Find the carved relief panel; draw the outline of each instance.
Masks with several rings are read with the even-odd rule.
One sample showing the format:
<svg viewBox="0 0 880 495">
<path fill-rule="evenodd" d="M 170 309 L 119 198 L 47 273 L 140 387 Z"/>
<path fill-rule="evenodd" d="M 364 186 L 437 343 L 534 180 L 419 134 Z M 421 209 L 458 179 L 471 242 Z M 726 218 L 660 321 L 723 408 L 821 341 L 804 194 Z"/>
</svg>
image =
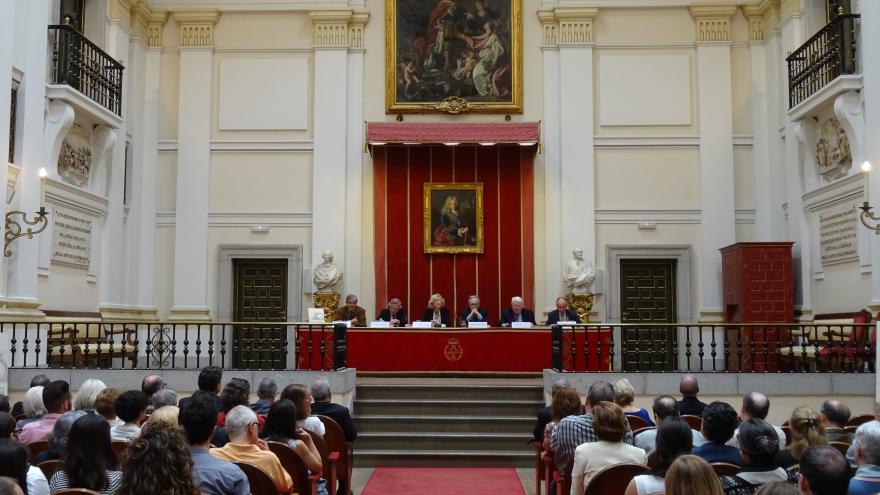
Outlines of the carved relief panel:
<svg viewBox="0 0 880 495">
<path fill-rule="evenodd" d="M 821 124 L 819 140 L 816 145 L 816 164 L 818 173 L 827 180 L 834 180 L 842 176 L 851 166 L 851 153 L 848 139 L 846 133 L 837 118 L 832 118 Z"/>
<path fill-rule="evenodd" d="M 91 138 L 88 131 L 79 125 L 74 125 L 63 141 L 58 161 L 58 174 L 64 181 L 79 187 L 87 187 L 91 173 L 93 158 L 91 147 Z"/>
</svg>

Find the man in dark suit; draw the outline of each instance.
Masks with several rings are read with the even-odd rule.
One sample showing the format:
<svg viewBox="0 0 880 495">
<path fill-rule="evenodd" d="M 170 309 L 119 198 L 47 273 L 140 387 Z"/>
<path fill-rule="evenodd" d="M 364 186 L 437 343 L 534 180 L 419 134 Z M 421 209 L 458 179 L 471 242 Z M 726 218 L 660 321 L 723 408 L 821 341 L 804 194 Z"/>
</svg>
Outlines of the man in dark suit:
<svg viewBox="0 0 880 495">
<path fill-rule="evenodd" d="M 522 298 L 518 296 L 516 296 L 511 299 L 511 303 L 510 307 L 502 312 L 500 319 L 500 326 L 505 327 L 511 327 L 513 322 L 527 322 L 536 325 L 533 311 L 524 307 L 524 302 Z"/>
<path fill-rule="evenodd" d="M 461 327 L 467 327 L 469 322 L 484 322 L 488 323 L 487 311 L 480 306 L 480 298 L 476 295 L 471 295 L 468 299 L 468 307 L 463 310 L 460 316 L 459 323 Z"/>
<path fill-rule="evenodd" d="M 342 307 L 336 310 L 334 317 L 334 321 L 350 321 L 352 327 L 367 327 L 367 322 L 365 309 L 359 306 L 357 296 L 353 294 L 348 294 L 346 298 L 345 306 Z"/>
<path fill-rule="evenodd" d="M 312 405 L 311 411 L 313 415 L 322 415 L 327 416 L 334 420 L 342 428 L 346 442 L 352 442 L 356 439 L 357 435 L 349 409 L 342 405 L 331 402 L 331 391 L 329 382 L 323 378 L 319 378 L 312 383 L 310 388 L 314 401 Z"/>
<path fill-rule="evenodd" d="M 699 385 L 696 377 L 687 373 L 682 378 L 680 382 L 680 392 L 683 397 L 679 404 L 680 414 L 685 415 L 690 415 L 701 416 L 706 404 L 700 401 L 697 396 L 699 392 Z"/>
<path fill-rule="evenodd" d="M 533 432 L 534 441 L 543 442 L 543 436 L 545 427 L 551 420 L 552 415 L 551 406 L 547 406 L 541 409 L 540 409 L 537 415 L 537 422 Z M 565 378 L 560 378 L 553 383 L 551 389 L 551 403 L 556 392 L 561 389 L 570 388 L 569 382 Z"/>
<path fill-rule="evenodd" d="M 402 304 L 398 298 L 393 298 L 388 303 L 387 308 L 382 310 L 379 315 L 378 320 L 389 322 L 391 327 L 401 327 L 407 325 L 407 319 L 405 310 L 401 308 Z"/>
<path fill-rule="evenodd" d="M 213 399 L 218 411 L 223 411 L 223 403 L 219 396 L 220 388 L 222 377 L 222 369 L 216 366 L 209 366 L 202 369 L 198 377 L 198 389 L 209 393 Z M 178 406 L 181 410 L 185 409 L 191 400 L 190 396 L 180 399 Z"/>
<path fill-rule="evenodd" d="M 546 325 L 552 325 L 562 321 L 581 323 L 576 313 L 568 308 L 568 304 L 567 299 L 563 297 L 558 297 L 555 303 L 557 309 L 549 313 Z"/>
</svg>

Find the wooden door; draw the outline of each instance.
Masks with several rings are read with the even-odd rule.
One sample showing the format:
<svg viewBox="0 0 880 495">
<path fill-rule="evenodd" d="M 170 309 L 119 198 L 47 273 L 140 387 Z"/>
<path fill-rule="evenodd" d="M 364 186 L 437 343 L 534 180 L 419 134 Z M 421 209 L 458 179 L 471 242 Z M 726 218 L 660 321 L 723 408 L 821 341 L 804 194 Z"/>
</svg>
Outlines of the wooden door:
<svg viewBox="0 0 880 495">
<path fill-rule="evenodd" d="M 287 321 L 288 271 L 287 260 L 281 259 L 234 259 L 234 321 L 239 322 L 283 322 Z M 282 325 L 236 325 L 234 332 L 234 343 L 233 364 L 236 369 L 284 369 L 286 357 L 286 328 Z"/>
<path fill-rule="evenodd" d="M 621 280 L 621 323 L 674 323 L 676 319 L 676 279 L 676 260 L 650 259 L 623 259 L 620 266 Z M 674 369 L 675 363 L 674 349 L 675 335 L 675 327 L 648 327 L 624 328 L 622 334 L 623 341 L 622 356 L 624 371 L 670 371 Z"/>
</svg>

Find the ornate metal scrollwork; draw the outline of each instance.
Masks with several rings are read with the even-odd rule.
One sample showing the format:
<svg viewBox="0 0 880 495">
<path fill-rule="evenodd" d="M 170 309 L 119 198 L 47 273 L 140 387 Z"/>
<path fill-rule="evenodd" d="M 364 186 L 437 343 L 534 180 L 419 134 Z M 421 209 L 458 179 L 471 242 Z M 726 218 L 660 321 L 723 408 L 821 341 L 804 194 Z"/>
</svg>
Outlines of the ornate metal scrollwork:
<svg viewBox="0 0 880 495">
<path fill-rule="evenodd" d="M 169 359 L 173 353 L 172 346 L 171 331 L 168 327 L 158 326 L 151 329 L 150 344 L 150 348 L 151 366 L 163 368 L 169 366 Z"/>
<path fill-rule="evenodd" d="M 15 240 L 21 237 L 33 238 L 33 236 L 43 232 L 48 225 L 48 212 L 42 206 L 32 221 L 28 220 L 25 212 L 19 211 L 11 211 L 6 214 L 4 256 L 8 257 L 12 256 L 12 252 L 9 246 Z M 16 215 L 21 215 L 21 224 L 12 218 Z M 23 231 L 23 225 L 35 226 L 40 225 L 37 229 L 30 227 Z"/>
</svg>

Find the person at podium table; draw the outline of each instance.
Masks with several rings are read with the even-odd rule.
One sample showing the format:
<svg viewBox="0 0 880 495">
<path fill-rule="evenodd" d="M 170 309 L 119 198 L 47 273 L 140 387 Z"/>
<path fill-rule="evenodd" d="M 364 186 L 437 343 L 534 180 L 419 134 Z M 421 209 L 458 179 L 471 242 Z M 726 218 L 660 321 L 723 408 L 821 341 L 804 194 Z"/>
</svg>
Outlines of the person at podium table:
<svg viewBox="0 0 880 495">
<path fill-rule="evenodd" d="M 511 327 L 514 322 L 527 322 L 536 325 L 533 311 L 524 307 L 524 302 L 522 298 L 518 296 L 516 296 L 511 299 L 511 303 L 510 307 L 502 312 L 500 319 L 500 326 L 505 327 Z"/>
<path fill-rule="evenodd" d="M 433 327 L 449 327 L 452 325 L 450 313 L 445 306 L 445 299 L 438 293 L 432 295 L 429 300 L 428 305 L 422 316 L 421 321 L 430 321 Z"/>
<path fill-rule="evenodd" d="M 549 313 L 546 325 L 553 325 L 562 321 L 569 322 L 581 323 L 576 313 L 568 308 L 568 302 L 566 298 L 562 297 L 557 297 L 555 304 L 557 309 Z"/>
<path fill-rule="evenodd" d="M 336 310 L 334 318 L 335 321 L 349 321 L 352 327 L 365 327 L 367 324 L 365 309 L 359 306 L 357 296 L 353 294 L 346 295 L 346 302 L 344 306 Z"/>
<path fill-rule="evenodd" d="M 391 327 L 399 327 L 406 326 L 407 322 L 406 313 L 404 309 L 402 309 L 402 302 L 397 298 L 393 298 L 388 303 L 387 308 L 382 310 L 379 315 L 378 320 L 389 322 Z"/>
<path fill-rule="evenodd" d="M 480 306 L 480 298 L 476 295 L 471 295 L 468 299 L 468 307 L 463 310 L 459 322 L 461 327 L 467 327 L 470 322 L 486 322 L 488 325 L 487 311 Z"/>
</svg>

